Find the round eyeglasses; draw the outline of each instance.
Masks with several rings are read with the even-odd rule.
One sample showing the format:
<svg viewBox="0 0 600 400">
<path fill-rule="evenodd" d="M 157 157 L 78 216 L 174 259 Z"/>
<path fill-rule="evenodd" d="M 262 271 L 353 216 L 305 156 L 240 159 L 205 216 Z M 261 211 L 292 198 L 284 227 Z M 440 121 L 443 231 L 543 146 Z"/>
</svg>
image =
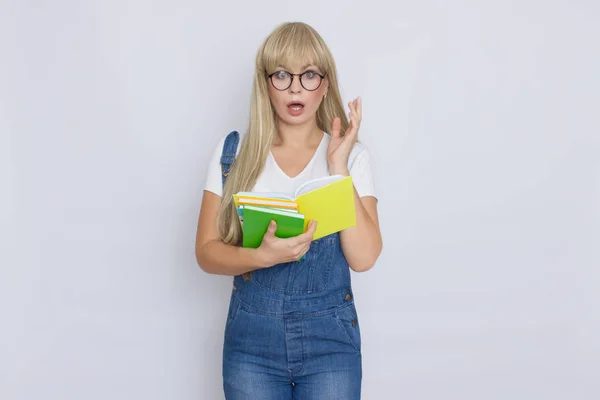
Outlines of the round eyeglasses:
<svg viewBox="0 0 600 400">
<path fill-rule="evenodd" d="M 287 90 L 292 84 L 294 76 L 298 76 L 301 84 L 304 89 L 308 91 L 313 91 L 319 88 L 325 75 L 323 75 L 311 70 L 306 71 L 301 74 L 293 74 L 284 70 L 280 70 L 268 75 L 268 77 L 271 81 L 272 84 L 277 90 L 282 91 Z"/>
</svg>

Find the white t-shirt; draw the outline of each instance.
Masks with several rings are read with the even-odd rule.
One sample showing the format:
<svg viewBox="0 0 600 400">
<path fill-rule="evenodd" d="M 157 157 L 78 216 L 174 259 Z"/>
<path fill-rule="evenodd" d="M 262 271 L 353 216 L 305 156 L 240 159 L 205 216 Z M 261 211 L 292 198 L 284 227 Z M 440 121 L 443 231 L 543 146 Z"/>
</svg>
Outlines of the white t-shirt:
<svg viewBox="0 0 600 400">
<path fill-rule="evenodd" d="M 277 164 L 271 152 L 268 155 L 265 167 L 251 191 L 262 192 L 277 192 L 292 195 L 299 186 L 309 180 L 330 175 L 327 162 L 327 148 L 331 138 L 325 131 L 322 139 L 313 157 L 304 169 L 295 177 L 289 177 Z M 348 168 L 359 197 L 368 196 L 376 196 L 369 153 L 365 146 L 356 142 L 349 156 Z M 205 189 L 222 197 L 222 176 L 220 160 L 226 135 L 224 135 L 214 150 L 207 173 L 205 181 Z M 236 155 L 239 153 L 243 137 L 241 133 Z"/>
</svg>

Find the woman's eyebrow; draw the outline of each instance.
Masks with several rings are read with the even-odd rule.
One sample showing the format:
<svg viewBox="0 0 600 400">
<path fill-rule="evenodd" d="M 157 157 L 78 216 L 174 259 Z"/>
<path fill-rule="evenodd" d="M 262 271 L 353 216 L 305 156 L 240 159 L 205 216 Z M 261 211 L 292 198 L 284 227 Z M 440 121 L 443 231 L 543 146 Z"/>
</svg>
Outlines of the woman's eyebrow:
<svg viewBox="0 0 600 400">
<path fill-rule="evenodd" d="M 314 64 L 307 64 L 300 68 L 302 69 L 299 70 L 304 70 L 310 67 L 317 68 Z M 278 68 L 282 68 L 286 70 L 290 70 L 289 69 L 287 66 L 280 64 L 276 67 Z"/>
</svg>

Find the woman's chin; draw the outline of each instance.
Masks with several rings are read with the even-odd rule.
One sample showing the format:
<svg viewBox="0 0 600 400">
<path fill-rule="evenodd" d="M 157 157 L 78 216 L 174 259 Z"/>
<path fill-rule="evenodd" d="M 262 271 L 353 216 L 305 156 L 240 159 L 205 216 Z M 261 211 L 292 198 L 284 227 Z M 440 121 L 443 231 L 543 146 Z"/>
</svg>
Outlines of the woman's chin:
<svg viewBox="0 0 600 400">
<path fill-rule="evenodd" d="M 279 117 L 279 119 L 288 125 L 303 125 L 311 121 L 311 116 L 306 114 L 301 114 L 303 115 L 296 116 L 284 115 L 283 118 Z"/>
</svg>

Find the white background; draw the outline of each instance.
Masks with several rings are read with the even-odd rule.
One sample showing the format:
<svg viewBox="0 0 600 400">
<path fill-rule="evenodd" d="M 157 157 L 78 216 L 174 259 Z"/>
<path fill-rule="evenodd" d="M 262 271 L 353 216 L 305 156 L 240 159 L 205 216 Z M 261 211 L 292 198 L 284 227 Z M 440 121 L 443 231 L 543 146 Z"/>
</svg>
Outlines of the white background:
<svg viewBox="0 0 600 400">
<path fill-rule="evenodd" d="M 597 115 L 600 104 L 600 7 L 596 1 L 338 1 L 318 2 L 226 1 L 1 1 L 0 12 L 0 235 L 0 396 L 3 400 L 40 399 L 221 399 L 221 344 L 231 278 L 203 273 L 194 260 L 194 240 L 208 158 L 222 134 L 246 127 L 255 52 L 266 35 L 281 21 L 306 21 L 320 32 L 336 57 L 344 102 L 362 95 L 365 112 L 360 137 L 374 155 L 384 250 L 373 271 L 352 275 L 363 334 L 365 399 L 600 399 L 599 365 L 600 361 L 600 126 Z"/>
</svg>

